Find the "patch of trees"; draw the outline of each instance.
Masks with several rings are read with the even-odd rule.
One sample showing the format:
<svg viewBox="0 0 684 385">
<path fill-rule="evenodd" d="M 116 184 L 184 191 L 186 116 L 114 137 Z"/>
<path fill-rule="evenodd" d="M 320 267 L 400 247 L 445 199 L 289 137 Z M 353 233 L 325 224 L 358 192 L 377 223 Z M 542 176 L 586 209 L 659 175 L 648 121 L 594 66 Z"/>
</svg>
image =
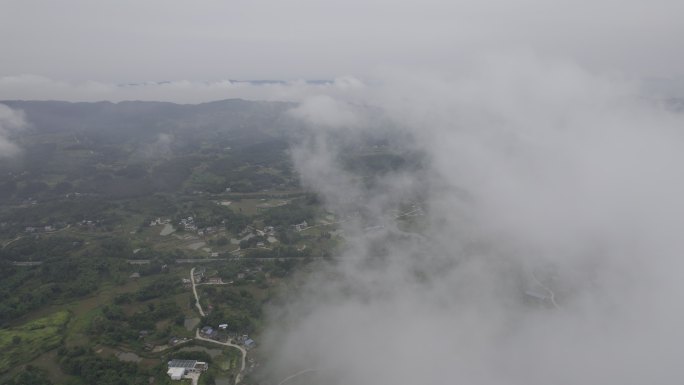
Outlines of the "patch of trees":
<svg viewBox="0 0 684 385">
<path fill-rule="evenodd" d="M 164 162 L 154 167 L 150 173 L 151 180 L 157 192 L 171 192 L 179 190 L 192 173 L 193 168 L 197 166 L 200 162 L 200 159 L 196 157 L 189 157 L 178 157 L 164 161 Z"/>
<path fill-rule="evenodd" d="M 311 249 L 307 248 L 303 250 L 299 250 L 292 246 L 278 246 L 271 249 L 258 249 L 248 250 L 246 254 L 246 258 L 285 258 L 283 259 L 292 258 L 300 258 L 307 257 L 311 255 Z"/>
<path fill-rule="evenodd" d="M 226 187 L 230 187 L 232 192 L 243 193 L 256 192 L 277 187 L 286 184 L 287 181 L 280 176 L 265 171 L 258 167 L 249 166 L 238 169 L 229 169 L 223 170 L 218 174 L 207 172 L 202 178 L 198 178 L 193 181 L 195 188 L 199 190 L 207 191 L 211 193 L 221 193 L 225 191 Z"/>
<path fill-rule="evenodd" d="M 247 290 L 230 287 L 205 286 L 202 293 L 207 296 L 210 302 L 223 306 L 227 306 L 232 312 L 241 312 L 255 319 L 261 317 L 261 303 L 255 299 L 251 293 Z"/>
<path fill-rule="evenodd" d="M 214 227 L 225 226 L 225 229 L 233 233 L 237 233 L 242 230 L 251 222 L 250 218 L 240 213 L 237 213 L 230 209 L 216 204 L 210 201 L 196 201 L 189 204 L 186 210 L 195 213 L 194 217 L 194 221 L 198 228 Z M 189 216 L 179 214 L 173 219 L 177 223 L 183 218 Z"/>
<path fill-rule="evenodd" d="M 177 293 L 182 289 L 176 276 L 164 276 L 157 279 L 148 285 L 140 289 L 134 296 L 137 301 L 146 301 L 151 299 L 163 297 L 173 293 Z"/>
<path fill-rule="evenodd" d="M 163 301 L 158 303 L 150 302 L 130 316 L 126 316 L 121 307 L 115 304 L 103 306 L 99 315 L 93 317 L 87 330 L 89 334 L 106 344 L 114 345 L 126 341 L 130 342 L 138 340 L 139 332 L 144 330 L 148 332 L 154 331 L 157 338 L 166 338 L 169 334 L 169 329 L 157 330 L 156 322 L 167 319 L 176 319 L 183 315 L 182 311 L 174 301 Z"/>
<path fill-rule="evenodd" d="M 306 221 L 309 222 L 313 220 L 315 212 L 313 206 L 306 205 L 297 199 L 289 204 L 277 207 L 264 211 L 260 216 L 263 221 L 269 225 L 284 228 Z"/>
<path fill-rule="evenodd" d="M 110 225 L 117 222 L 120 217 L 110 210 L 115 207 L 113 203 L 96 199 L 93 197 L 84 197 L 77 200 L 72 199 L 42 202 L 40 204 L 27 207 L 15 208 L 8 210 L 3 213 L 3 222 L 8 223 L 0 231 L 6 234 L 13 235 L 17 233 L 23 233 L 26 227 L 39 227 L 51 225 L 60 227 L 69 224 L 78 224 L 83 220 L 99 221 L 96 225 L 101 227 Z"/>
<path fill-rule="evenodd" d="M 205 319 L 205 324 L 215 326 L 224 323 L 228 323 L 227 331 L 231 333 L 242 334 L 248 334 L 254 332 L 255 328 L 255 321 L 246 314 L 241 312 L 236 312 L 232 310 L 221 307 L 217 307 Z"/>
<path fill-rule="evenodd" d="M 17 240 L 7 247 L 0 250 L 0 258 L 15 261 L 41 261 L 51 257 L 62 256 L 69 254 L 81 247 L 80 239 L 68 236 L 56 236 L 42 237 L 38 238 L 29 236 L 29 237 Z"/>
<path fill-rule="evenodd" d="M 126 259 L 130 258 L 133 253 L 133 248 L 128 240 L 123 238 L 117 237 L 107 237 L 99 242 L 98 245 L 97 254 L 103 256 L 122 259 Z"/>
<path fill-rule="evenodd" d="M 176 204 L 172 197 L 165 194 L 155 194 L 149 196 L 141 197 L 123 202 L 124 209 L 137 213 L 145 212 L 151 214 L 144 220 L 144 225 L 148 225 L 153 220 L 159 217 L 166 218 L 173 216 L 176 211 Z"/>
<path fill-rule="evenodd" d="M 77 377 L 83 381 L 86 385 L 149 385 L 148 378 L 151 373 L 140 368 L 134 363 L 120 361 L 116 358 L 112 357 L 102 357 L 96 354 L 90 349 L 83 347 L 73 347 L 71 348 L 61 348 L 58 353 L 60 357 L 60 368 L 66 373 Z"/>
<path fill-rule="evenodd" d="M 52 385 L 53 383 L 50 379 L 48 373 L 44 370 L 40 368 L 35 367 L 31 365 L 27 365 L 23 370 L 11 378 L 1 383 L 3 385 Z"/>
<path fill-rule="evenodd" d="M 256 245 L 260 242 L 266 242 L 266 238 L 262 236 L 255 236 L 248 239 L 241 240 L 239 244 L 240 248 L 243 249 L 247 249 L 256 247 Z"/>
<path fill-rule="evenodd" d="M 42 265 L 34 267 L 16 267 L 9 265 L 7 270 L 1 269 L 8 274 L 0 280 L 0 324 L 6 323 L 42 306 L 57 301 L 73 299 L 91 294 L 99 288 L 103 281 L 110 277 L 117 276 L 119 272 L 127 268 L 125 262 L 107 258 L 92 258 L 74 254 L 45 259 Z"/>
<path fill-rule="evenodd" d="M 278 260 L 270 261 L 264 265 L 264 271 L 269 272 L 274 276 L 281 278 L 287 276 L 292 273 L 298 262 L 294 259 L 286 259 L 282 260 Z"/>
<path fill-rule="evenodd" d="M 281 163 L 282 164 L 287 164 L 289 160 L 287 153 L 289 145 L 286 141 L 279 139 L 272 140 L 268 140 L 234 149 L 236 155 L 242 162 L 254 165 L 258 165 L 267 166 Z"/>
</svg>

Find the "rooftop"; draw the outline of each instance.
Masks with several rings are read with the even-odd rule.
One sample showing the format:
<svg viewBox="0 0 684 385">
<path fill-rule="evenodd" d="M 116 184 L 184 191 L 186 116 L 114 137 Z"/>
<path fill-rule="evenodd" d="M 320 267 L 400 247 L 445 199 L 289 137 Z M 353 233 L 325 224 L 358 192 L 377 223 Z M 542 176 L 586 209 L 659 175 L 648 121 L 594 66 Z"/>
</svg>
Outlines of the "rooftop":
<svg viewBox="0 0 684 385">
<path fill-rule="evenodd" d="M 194 360 L 185 360 L 175 359 L 173 360 L 168 362 L 168 367 L 171 368 L 177 368 L 190 369 L 194 368 L 198 361 Z"/>
</svg>

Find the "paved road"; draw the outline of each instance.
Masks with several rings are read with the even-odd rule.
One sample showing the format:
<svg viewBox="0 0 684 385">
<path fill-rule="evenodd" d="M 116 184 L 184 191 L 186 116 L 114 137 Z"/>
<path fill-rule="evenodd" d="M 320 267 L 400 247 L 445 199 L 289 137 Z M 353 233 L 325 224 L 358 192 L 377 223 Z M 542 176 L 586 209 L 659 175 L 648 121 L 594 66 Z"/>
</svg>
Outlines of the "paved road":
<svg viewBox="0 0 684 385">
<path fill-rule="evenodd" d="M 235 382 L 236 385 L 242 380 L 242 373 L 244 372 L 246 364 L 246 356 L 247 352 L 243 347 L 229 342 L 222 342 L 210 339 L 203 337 L 201 337 L 199 333 L 199 328 L 196 331 L 196 339 L 213 343 L 236 348 L 240 350 L 241 354 L 241 368 L 239 372 L 236 377 Z"/>
<path fill-rule="evenodd" d="M 194 277 L 194 272 L 195 268 L 193 267 L 190 272 L 190 276 L 192 284 L 192 287 L 194 295 L 196 302 L 196 306 L 201 316 L 204 317 L 206 316 L 200 304 L 199 298 L 197 293 L 195 280 Z"/>
</svg>

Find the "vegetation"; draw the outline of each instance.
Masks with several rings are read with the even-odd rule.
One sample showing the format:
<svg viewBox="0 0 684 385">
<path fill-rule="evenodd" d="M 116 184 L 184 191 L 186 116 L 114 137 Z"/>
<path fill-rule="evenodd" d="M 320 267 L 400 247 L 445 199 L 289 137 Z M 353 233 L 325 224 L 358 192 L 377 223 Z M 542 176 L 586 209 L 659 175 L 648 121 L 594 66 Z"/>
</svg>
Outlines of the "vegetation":
<svg viewBox="0 0 684 385">
<path fill-rule="evenodd" d="M 44 370 L 34 367 L 30 365 L 27 365 L 24 370 L 19 373 L 8 380 L 1 383 L 3 385 L 53 385 L 53 383 L 50 379 L 48 373 Z"/>
<path fill-rule="evenodd" d="M 82 347 L 76 347 L 72 348 L 63 348 L 59 350 L 60 360 L 60 366 L 65 373 L 72 375 L 78 378 L 82 384 L 93 385 L 118 385 L 122 384 L 141 385 L 149 385 L 149 372 L 141 369 L 138 365 L 128 362 L 124 362 L 112 357 L 101 357 L 96 355 L 92 350 Z"/>
<path fill-rule="evenodd" d="M 27 362 L 41 353 L 59 346 L 63 338 L 62 332 L 70 317 L 68 312 L 64 311 L 60 311 L 49 316 L 37 319 L 14 328 L 0 329 L 0 349 L 3 353 L 0 356 L 0 373 L 6 372 L 14 366 L 18 364 Z"/>
</svg>

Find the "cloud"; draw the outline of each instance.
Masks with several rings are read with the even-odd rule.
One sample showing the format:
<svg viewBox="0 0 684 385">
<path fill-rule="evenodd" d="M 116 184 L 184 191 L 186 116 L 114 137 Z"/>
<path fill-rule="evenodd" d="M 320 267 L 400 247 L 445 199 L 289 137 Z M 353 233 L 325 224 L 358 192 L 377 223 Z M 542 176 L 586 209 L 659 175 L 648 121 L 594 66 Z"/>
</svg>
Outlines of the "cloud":
<svg viewBox="0 0 684 385">
<path fill-rule="evenodd" d="M 295 108 L 289 111 L 292 116 L 314 126 L 330 128 L 353 127 L 359 126 L 362 122 L 359 114 L 354 112 L 353 106 L 345 103 L 339 102 L 327 95 L 317 95 L 305 99 Z"/>
<path fill-rule="evenodd" d="M 16 156 L 20 151 L 20 149 L 11 139 L 12 134 L 26 127 L 27 124 L 23 112 L 12 109 L 3 104 L 0 104 L 0 158 L 6 158 Z"/>
<path fill-rule="evenodd" d="M 632 384 L 677 382 L 683 347 L 678 337 L 684 313 L 678 304 L 684 294 L 681 230 L 684 226 L 684 180 L 681 166 L 684 162 L 684 116 L 640 95 L 638 86 L 622 79 L 597 75 L 571 64 L 525 56 L 489 57 L 465 72 L 420 74 L 395 72 L 357 93 L 320 97 L 293 110 L 310 128 L 310 136 L 292 153 L 304 184 L 320 193 L 329 208 L 343 218 L 346 242 L 334 263 L 320 265 L 296 299 L 273 309 L 263 349 L 272 357 L 267 369 L 274 384 L 294 372 L 311 370 L 290 383 L 453 384 Z M 378 132 L 389 141 L 375 151 L 421 155 L 419 166 L 377 175 L 373 184 L 340 161 L 354 149 L 363 149 Z M 418 232 L 397 224 L 398 211 L 417 214 L 411 220 Z M 349 121 L 357 124 L 356 130 L 343 130 Z M 369 110 L 378 117 L 369 121 Z M 346 109 L 349 104 L 365 108 Z"/>
<path fill-rule="evenodd" d="M 147 146 L 144 151 L 144 155 L 147 157 L 159 157 L 168 156 L 171 152 L 172 146 L 175 139 L 173 135 L 165 133 L 159 133 L 155 141 Z"/>
<path fill-rule="evenodd" d="M 250 100 L 297 101 L 318 95 L 344 93 L 363 88 L 363 83 L 359 80 L 348 76 L 326 82 L 308 82 L 301 80 L 285 82 L 247 82 L 224 80 L 208 82 L 187 81 L 147 82 L 128 84 L 117 84 L 91 81 L 83 82 L 66 82 L 35 75 L 0 76 L 0 100 L 61 100 L 77 102 L 82 101 L 100 101 L 104 100 L 116 102 L 128 100 L 163 101 L 182 103 L 199 103 L 232 98 L 238 98 Z"/>
</svg>

